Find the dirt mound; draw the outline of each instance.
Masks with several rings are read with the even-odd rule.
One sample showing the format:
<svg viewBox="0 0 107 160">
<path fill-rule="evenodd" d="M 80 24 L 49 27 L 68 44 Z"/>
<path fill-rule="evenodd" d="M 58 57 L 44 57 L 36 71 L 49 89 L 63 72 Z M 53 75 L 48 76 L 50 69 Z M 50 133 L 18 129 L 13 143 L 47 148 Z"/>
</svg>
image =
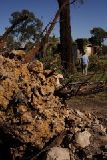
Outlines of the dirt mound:
<svg viewBox="0 0 107 160">
<path fill-rule="evenodd" d="M 56 88 L 56 81 L 54 76 L 48 76 L 49 72 L 45 70 L 42 63 L 37 60 L 31 63 L 23 64 L 19 61 L 11 60 L 0 55 L 0 124 L 1 132 L 0 130 L 1 140 L 3 144 L 9 144 L 8 149 L 9 147 L 9 153 L 11 153 L 13 159 L 21 159 L 26 157 L 25 152 L 27 152 L 27 157 L 30 149 L 30 153 L 32 156 L 33 151 L 41 150 L 43 147 L 64 130 L 72 134 L 71 138 L 72 142 L 69 141 L 68 134 L 66 135 L 67 139 L 63 142 L 60 141 L 59 146 L 62 142 L 65 146 L 69 147 L 70 143 L 72 148 L 73 143 L 76 149 L 79 145 L 79 147 L 83 148 L 87 146 L 91 143 L 89 139 L 93 133 L 98 134 L 96 133 L 106 134 L 106 129 L 100 123 L 95 116 L 93 116 L 88 113 L 83 113 L 78 110 L 73 110 L 62 104 L 61 103 L 58 97 L 53 94 Z M 84 137 L 88 135 L 88 143 L 83 145 Z M 84 132 L 89 134 L 83 134 L 83 141 L 82 142 L 80 133 Z M 56 147 L 56 142 L 52 145 Z"/>
<path fill-rule="evenodd" d="M 6 59 L 1 56 L 0 59 L 0 94 L 0 101 L 1 113 L 0 120 L 4 123 L 4 127 L 5 125 L 9 126 L 9 129 L 12 129 L 14 133 L 11 133 L 17 135 L 20 140 L 25 143 L 26 142 L 30 142 L 34 145 L 38 147 L 43 147 L 44 143 L 52 137 L 57 133 L 61 132 L 64 128 L 64 114 L 66 114 L 66 110 L 63 109 L 63 105 L 60 102 L 58 98 L 53 95 L 55 88 L 55 81 L 54 77 L 45 78 L 45 70 L 43 70 L 43 64 L 38 61 L 33 62 L 35 63 L 26 64 L 22 64 L 19 62 L 13 61 L 15 60 Z"/>
</svg>

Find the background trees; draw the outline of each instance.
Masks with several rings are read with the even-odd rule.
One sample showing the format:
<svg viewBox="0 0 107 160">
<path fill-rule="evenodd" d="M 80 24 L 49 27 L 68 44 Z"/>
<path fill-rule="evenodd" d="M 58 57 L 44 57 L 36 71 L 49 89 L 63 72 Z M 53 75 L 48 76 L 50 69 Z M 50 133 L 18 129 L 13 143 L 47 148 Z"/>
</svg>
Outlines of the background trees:
<svg viewBox="0 0 107 160">
<path fill-rule="evenodd" d="M 17 25 L 13 30 L 9 36 L 10 37 L 8 38 L 13 37 L 13 40 L 16 42 L 23 44 L 25 44 L 29 42 L 33 42 L 32 43 L 39 40 L 40 34 L 41 33 L 43 24 L 41 20 L 34 15 L 35 14 L 27 10 L 21 10 L 23 11 L 18 12 L 20 11 L 14 12 L 12 13 L 10 18 L 9 21 L 11 24 L 11 25 L 15 23 L 15 20 L 16 22 L 18 18 L 24 15 L 27 15 L 28 17 L 27 19 L 22 22 L 22 23 Z"/>
<path fill-rule="evenodd" d="M 101 46 L 104 41 L 105 38 L 107 38 L 107 33 L 103 28 L 99 27 L 94 27 L 96 28 L 93 28 L 90 32 L 92 36 L 89 40 L 93 45 L 96 45 Z"/>
<path fill-rule="evenodd" d="M 75 40 L 77 44 L 77 46 L 81 53 L 82 52 L 83 53 L 85 47 L 89 42 L 87 38 L 79 38 Z"/>
</svg>

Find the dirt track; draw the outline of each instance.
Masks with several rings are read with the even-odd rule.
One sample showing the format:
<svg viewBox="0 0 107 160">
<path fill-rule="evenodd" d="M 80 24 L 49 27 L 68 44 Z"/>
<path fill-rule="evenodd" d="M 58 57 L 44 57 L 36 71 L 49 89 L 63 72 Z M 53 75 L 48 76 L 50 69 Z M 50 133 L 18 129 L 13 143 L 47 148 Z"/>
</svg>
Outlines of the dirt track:
<svg viewBox="0 0 107 160">
<path fill-rule="evenodd" d="M 68 106 L 73 108 L 78 109 L 82 111 L 85 111 L 90 112 L 97 116 L 99 120 L 101 120 L 106 127 L 107 125 L 107 102 L 106 98 L 103 98 L 99 96 L 91 95 L 93 96 L 87 97 L 88 96 L 84 97 L 80 97 L 82 98 L 78 97 L 74 98 L 69 100 L 70 101 L 67 101 Z"/>
</svg>

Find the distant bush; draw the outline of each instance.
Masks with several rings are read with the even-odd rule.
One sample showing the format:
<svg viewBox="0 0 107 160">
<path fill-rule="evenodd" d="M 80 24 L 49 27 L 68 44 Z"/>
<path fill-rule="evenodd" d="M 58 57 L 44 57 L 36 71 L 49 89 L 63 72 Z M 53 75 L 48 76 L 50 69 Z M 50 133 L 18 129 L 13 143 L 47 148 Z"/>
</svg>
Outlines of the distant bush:
<svg viewBox="0 0 107 160">
<path fill-rule="evenodd" d="M 41 60 L 44 65 L 45 69 L 50 69 L 48 70 L 53 69 L 51 70 L 55 69 L 58 73 L 62 73 L 62 68 L 60 55 L 59 54 L 53 55 L 53 53 L 47 53 L 49 54 L 44 57 L 40 59 L 40 62 Z"/>
<path fill-rule="evenodd" d="M 107 55 L 107 46 L 103 46 L 102 49 L 102 53 L 103 55 Z"/>
<path fill-rule="evenodd" d="M 106 67 L 105 61 L 104 63 L 105 59 L 104 61 L 102 60 L 99 59 L 97 55 L 94 55 L 90 57 L 89 70 L 90 71 L 95 71 L 93 72 L 98 71 L 103 71 L 107 68 Z"/>
</svg>

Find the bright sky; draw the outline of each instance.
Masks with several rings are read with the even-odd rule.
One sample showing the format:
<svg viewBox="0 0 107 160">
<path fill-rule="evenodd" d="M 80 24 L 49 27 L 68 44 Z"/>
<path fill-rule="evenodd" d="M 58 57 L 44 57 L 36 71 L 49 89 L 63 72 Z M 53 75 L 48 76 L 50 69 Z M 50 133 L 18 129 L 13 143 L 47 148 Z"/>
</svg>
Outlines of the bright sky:
<svg viewBox="0 0 107 160">
<path fill-rule="evenodd" d="M 94 27 L 101 27 L 107 31 L 107 0 L 85 0 L 85 2 L 82 6 L 81 4 L 77 6 L 71 6 L 71 24 L 72 35 L 73 39 L 80 38 L 86 38 L 91 36 L 90 34 L 90 30 Z M 23 9 L 27 9 L 31 11 L 40 18 L 41 18 L 44 23 L 44 25 L 48 24 L 52 19 L 54 16 L 56 12 L 58 7 L 57 0 L 2 0 L 4 1 L 1 0 L 0 7 L 0 34 L 2 34 L 7 26 L 9 26 L 9 18 L 12 12 L 16 11 L 20 11 Z M 53 33 L 58 36 L 59 36 L 59 27 L 58 23 L 53 31 Z"/>
</svg>

